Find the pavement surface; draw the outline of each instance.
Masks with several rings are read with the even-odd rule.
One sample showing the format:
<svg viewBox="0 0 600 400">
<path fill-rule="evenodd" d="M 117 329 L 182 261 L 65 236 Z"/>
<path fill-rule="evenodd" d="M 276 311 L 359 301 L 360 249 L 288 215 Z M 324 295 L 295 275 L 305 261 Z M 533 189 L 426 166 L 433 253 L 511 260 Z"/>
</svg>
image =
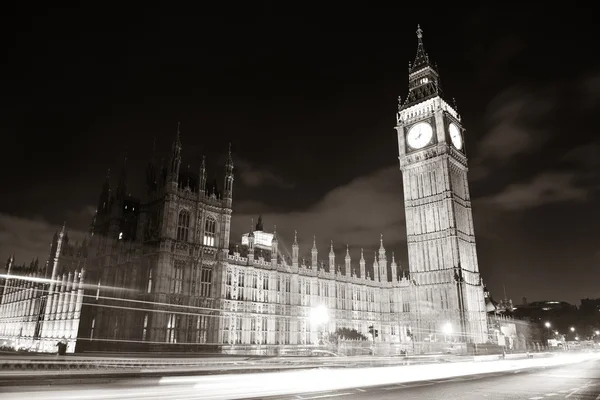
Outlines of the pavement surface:
<svg viewBox="0 0 600 400">
<path fill-rule="evenodd" d="M 600 400 L 600 361 L 595 360 L 565 366 L 539 369 L 498 373 L 451 378 L 373 387 L 367 387 L 316 393 L 297 394 L 288 396 L 268 397 L 262 399 L 277 400 L 291 400 L 326 399 L 333 398 L 343 400 L 366 399 L 421 399 L 434 400 L 439 399 L 449 400 L 458 399 L 465 400 L 478 399 L 495 400 L 499 399 L 522 400 L 562 399 L 579 400 Z"/>
<path fill-rule="evenodd" d="M 447 364 L 414 365 L 391 367 L 330 369 L 326 368 L 292 371 L 243 374 L 236 373 L 208 376 L 140 377 L 102 383 L 79 382 L 75 379 L 68 384 L 56 382 L 41 386 L 32 386 L 22 382 L 9 387 L 0 387 L 1 400 L 22 399 L 51 400 L 90 399 L 240 399 L 255 398 L 275 400 L 344 399 L 523 399 L 531 400 L 552 399 L 600 400 L 600 355 L 592 354 L 549 359 L 529 360 L 509 360 Z"/>
</svg>

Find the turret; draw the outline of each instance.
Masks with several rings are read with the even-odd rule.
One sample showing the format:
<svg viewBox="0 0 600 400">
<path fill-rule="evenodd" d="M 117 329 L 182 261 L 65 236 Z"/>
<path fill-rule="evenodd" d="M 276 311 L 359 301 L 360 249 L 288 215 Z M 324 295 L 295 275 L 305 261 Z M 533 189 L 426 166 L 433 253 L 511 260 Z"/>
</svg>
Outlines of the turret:
<svg viewBox="0 0 600 400">
<path fill-rule="evenodd" d="M 379 258 L 378 262 L 379 270 L 379 277 L 382 282 L 386 282 L 388 281 L 387 276 L 387 262 L 386 253 L 385 249 L 383 245 L 383 234 L 381 234 L 380 239 Z"/>
<path fill-rule="evenodd" d="M 176 137 L 172 145 L 172 150 L 167 179 L 167 184 L 171 186 L 172 188 L 177 189 L 178 187 L 179 171 L 181 163 L 181 153 L 182 147 L 180 137 L 180 125 L 178 122 Z"/>
<path fill-rule="evenodd" d="M 272 238 L 271 249 L 271 264 L 272 268 L 276 269 L 277 268 L 278 258 L 278 242 L 276 230 L 276 226 L 274 226 L 273 239 Z"/>
<path fill-rule="evenodd" d="M 149 162 L 146 168 L 146 179 L 147 195 L 149 199 L 152 195 L 156 192 L 157 186 L 157 174 L 155 162 L 156 140 L 154 140 L 152 154 Z"/>
<path fill-rule="evenodd" d="M 396 282 L 398 281 L 397 268 L 397 264 L 396 264 L 394 252 L 392 252 L 391 272 L 391 280 L 392 282 Z"/>
<path fill-rule="evenodd" d="M 206 180 L 207 182 L 206 173 L 206 165 L 205 156 L 202 157 L 202 162 L 199 171 L 199 178 L 198 188 L 199 196 L 203 196 L 206 195 Z"/>
<path fill-rule="evenodd" d="M 297 231 L 294 231 L 294 241 L 292 245 L 292 266 L 294 271 L 298 271 L 299 261 L 299 246 L 297 240 Z"/>
<path fill-rule="evenodd" d="M 311 268 L 315 270 L 318 270 L 318 251 L 316 245 L 316 236 L 314 236 L 313 242 L 313 246 L 311 250 Z"/>
<path fill-rule="evenodd" d="M 51 281 L 52 279 L 51 287 L 53 287 L 58 271 L 58 260 L 61 254 L 64 242 L 68 240 L 66 232 L 66 224 L 65 222 L 59 234 L 55 234 L 55 238 L 56 242 L 52 245 L 52 252 L 50 255 L 50 259 L 52 264 Z"/>
<path fill-rule="evenodd" d="M 7 261 L 6 268 L 6 275 L 10 275 L 12 268 L 12 267 L 14 263 L 14 252 L 13 255 L 10 256 Z"/>
<path fill-rule="evenodd" d="M 121 200 L 122 201 L 126 196 L 126 181 L 127 173 L 126 168 L 127 158 L 125 157 L 124 161 L 123 166 L 120 173 L 118 182 L 115 195 L 117 200 Z"/>
<path fill-rule="evenodd" d="M 374 252 L 373 271 L 373 280 L 377 282 L 379 282 L 380 279 L 379 274 L 379 268 L 377 260 L 377 254 L 378 253 Z"/>
<path fill-rule="evenodd" d="M 329 256 L 329 272 L 334 273 L 336 273 L 335 257 L 335 253 L 333 249 L 333 241 L 331 241 Z"/>
<path fill-rule="evenodd" d="M 366 262 L 364 258 L 364 255 L 362 247 L 361 249 L 361 255 L 359 263 L 360 271 L 360 277 L 361 279 L 365 279 L 366 277 Z"/>
<path fill-rule="evenodd" d="M 253 230 L 254 226 L 253 220 L 252 218 L 250 233 L 249 231 L 248 240 L 248 259 L 251 263 L 254 259 L 254 234 Z"/>
<path fill-rule="evenodd" d="M 345 276 L 351 277 L 351 258 L 349 252 L 349 247 L 347 244 L 347 251 L 345 257 Z"/>
<path fill-rule="evenodd" d="M 229 144 L 228 157 L 226 162 L 225 169 L 224 193 L 223 197 L 226 203 L 226 207 L 231 208 L 232 202 L 232 191 L 234 178 L 233 173 L 233 163 L 231 151 L 231 144 Z"/>
<path fill-rule="evenodd" d="M 106 176 L 104 183 L 102 186 L 101 193 L 99 197 L 98 207 L 97 208 L 96 213 L 100 215 L 104 215 L 108 213 L 109 208 L 110 194 L 111 189 L 110 188 L 110 169 L 109 169 Z"/>
</svg>

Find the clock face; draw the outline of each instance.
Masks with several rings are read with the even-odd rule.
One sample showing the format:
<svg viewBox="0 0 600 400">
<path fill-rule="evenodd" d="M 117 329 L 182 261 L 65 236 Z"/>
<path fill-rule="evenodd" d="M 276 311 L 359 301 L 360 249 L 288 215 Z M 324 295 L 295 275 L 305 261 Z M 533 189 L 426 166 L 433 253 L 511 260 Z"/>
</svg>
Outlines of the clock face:
<svg viewBox="0 0 600 400">
<path fill-rule="evenodd" d="M 453 123 L 452 122 L 449 126 L 449 134 L 453 145 L 459 150 L 461 150 L 463 145 L 462 137 L 459 128 Z"/>
<path fill-rule="evenodd" d="M 410 147 L 414 149 L 420 149 L 429 144 L 433 136 L 433 130 L 430 124 L 426 122 L 421 122 L 411 127 L 407 135 L 407 141 Z"/>
</svg>

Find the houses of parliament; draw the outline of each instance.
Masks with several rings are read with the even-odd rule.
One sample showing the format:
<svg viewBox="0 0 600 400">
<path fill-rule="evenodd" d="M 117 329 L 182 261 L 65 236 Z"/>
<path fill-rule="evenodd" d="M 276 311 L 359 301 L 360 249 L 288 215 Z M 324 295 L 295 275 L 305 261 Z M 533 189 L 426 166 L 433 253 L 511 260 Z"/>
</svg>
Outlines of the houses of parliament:
<svg viewBox="0 0 600 400">
<path fill-rule="evenodd" d="M 126 168 L 121 170 L 116 187 L 111 187 L 108 176 L 102 187 L 90 234 L 82 243 L 72 243 L 65 226 L 54 236 L 47 262 L 18 266 L 12 256 L 0 281 L 0 339 L 30 350 L 54 352 L 58 341 L 66 341 L 68 352 L 99 351 L 203 351 L 233 353 L 239 348 L 270 355 L 273 348 L 317 345 L 323 334 L 343 327 L 357 330 L 375 341 L 408 348 L 414 343 L 442 341 L 442 335 L 462 343 L 484 343 L 488 340 L 483 287 L 479 272 L 467 174 L 467 161 L 460 115 L 442 96 L 438 73 L 424 48 L 422 29 L 417 29 L 417 54 L 409 69 L 409 93 L 399 104 L 396 119 L 400 168 L 403 181 L 409 263 L 408 274 L 401 273 L 393 255 L 386 251 L 383 236 L 378 249 L 348 249 L 343 260 L 337 260 L 332 242 L 324 263 L 314 242 L 311 249 L 300 249 L 296 236 L 291 239 L 291 256 L 281 254 L 278 233 L 265 231 L 261 217 L 241 239 L 241 246 L 230 244 L 230 226 L 234 205 L 234 161 L 229 148 L 222 182 L 208 182 L 204 159 L 197 172 L 182 169 L 182 144 L 178 127 L 170 152 L 168 165 L 158 165 L 152 158 L 145 171 L 146 192 L 140 199 L 128 195 Z M 316 322 L 310 315 L 316 307 L 327 309 L 328 319 Z M 371 326 L 379 332 L 375 339 L 368 335 Z"/>
</svg>

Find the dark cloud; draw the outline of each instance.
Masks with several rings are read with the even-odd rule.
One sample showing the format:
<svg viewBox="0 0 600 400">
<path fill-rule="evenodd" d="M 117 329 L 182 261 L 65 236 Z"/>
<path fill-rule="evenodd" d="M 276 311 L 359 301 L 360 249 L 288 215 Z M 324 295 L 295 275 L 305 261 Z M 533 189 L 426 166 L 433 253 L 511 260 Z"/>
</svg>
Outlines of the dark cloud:
<svg viewBox="0 0 600 400">
<path fill-rule="evenodd" d="M 79 228 L 83 228 L 82 229 L 91 225 L 96 209 L 93 205 L 87 205 L 76 211 L 70 210 L 66 212 L 66 219 L 70 226 Z"/>
<path fill-rule="evenodd" d="M 577 181 L 577 175 L 569 173 L 543 173 L 526 182 L 520 183 L 510 184 L 501 192 L 480 200 L 481 204 L 487 202 L 501 209 L 513 211 L 520 210 L 525 210 L 553 203 L 580 202 L 588 200 L 588 193 L 586 189 L 578 186 Z"/>
<path fill-rule="evenodd" d="M 60 230 L 62 226 L 50 224 L 42 218 L 34 219 L 24 218 L 10 215 L 0 212 L 0 259 L 3 263 L 13 253 L 18 264 L 27 263 L 37 256 L 42 262 L 46 261 L 50 251 L 50 247 L 54 233 Z M 68 230 L 69 237 L 73 240 L 82 240 L 85 234 L 80 231 Z"/>
<path fill-rule="evenodd" d="M 327 259 L 331 239 L 338 257 L 342 257 L 345 253 L 346 245 L 350 245 L 352 258 L 357 262 L 362 246 L 365 250 L 365 256 L 372 260 L 372 251 L 379 247 L 380 234 L 384 235 L 384 243 L 388 251 L 396 250 L 396 254 L 399 259 L 398 246 L 405 241 L 403 198 L 401 173 L 398 167 L 388 167 L 366 176 L 360 177 L 325 194 L 320 201 L 307 209 L 286 213 L 267 212 L 262 214 L 266 231 L 273 231 L 276 224 L 281 245 L 290 252 L 294 233 L 297 229 L 301 254 L 310 257 L 310 250 L 314 236 L 316 236 L 320 259 Z M 241 202 L 235 208 L 232 220 L 232 241 L 239 241 L 241 234 L 248 231 L 252 219 L 256 220 L 257 214 L 267 209 L 253 202 L 248 205 Z M 258 207 L 253 211 L 251 210 L 254 205 Z M 338 262 L 343 263 L 339 258 Z"/>
<path fill-rule="evenodd" d="M 589 168 L 591 173 L 598 173 L 597 167 L 600 167 L 600 141 L 596 140 L 597 141 L 590 142 L 584 145 L 573 148 L 566 153 L 563 160 L 584 168 Z"/>
<path fill-rule="evenodd" d="M 284 188 L 291 188 L 295 185 L 291 182 L 287 181 L 282 177 L 267 168 L 262 168 L 252 164 L 246 160 L 236 158 L 235 163 L 236 174 L 238 175 L 242 183 L 247 187 L 256 188 L 266 186 L 272 186 Z"/>
<path fill-rule="evenodd" d="M 470 177 L 475 180 L 483 178 L 489 175 L 492 169 L 497 168 L 509 162 L 514 162 L 516 157 L 537 152 L 548 139 L 550 135 L 547 130 L 540 128 L 537 124 L 556 107 L 556 98 L 549 93 L 549 89 L 538 91 L 517 87 L 512 87 L 502 92 L 491 101 L 483 118 L 483 125 L 486 130 L 481 139 L 476 143 L 471 164 L 473 172 Z"/>
</svg>

